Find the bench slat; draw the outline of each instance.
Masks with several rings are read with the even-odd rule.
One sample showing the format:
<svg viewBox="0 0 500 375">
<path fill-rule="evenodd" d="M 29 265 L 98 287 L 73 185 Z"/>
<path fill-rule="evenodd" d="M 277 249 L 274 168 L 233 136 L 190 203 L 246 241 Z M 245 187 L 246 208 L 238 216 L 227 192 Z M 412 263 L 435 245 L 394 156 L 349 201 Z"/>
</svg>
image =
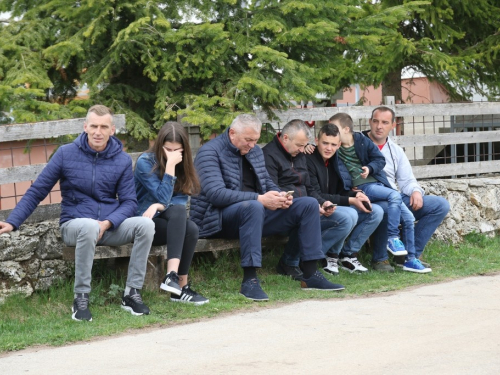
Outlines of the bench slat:
<svg viewBox="0 0 500 375">
<path fill-rule="evenodd" d="M 199 239 L 195 251 L 197 252 L 219 251 L 239 248 L 239 240 L 235 239 Z M 94 259 L 104 259 L 126 257 L 130 257 L 133 244 L 127 244 L 120 246 L 97 246 Z M 270 236 L 262 238 L 262 246 L 285 245 L 288 239 L 286 236 Z M 149 256 L 167 256 L 167 247 L 166 246 L 152 246 Z M 63 247 L 63 260 L 74 261 L 75 259 L 75 247 Z"/>
</svg>

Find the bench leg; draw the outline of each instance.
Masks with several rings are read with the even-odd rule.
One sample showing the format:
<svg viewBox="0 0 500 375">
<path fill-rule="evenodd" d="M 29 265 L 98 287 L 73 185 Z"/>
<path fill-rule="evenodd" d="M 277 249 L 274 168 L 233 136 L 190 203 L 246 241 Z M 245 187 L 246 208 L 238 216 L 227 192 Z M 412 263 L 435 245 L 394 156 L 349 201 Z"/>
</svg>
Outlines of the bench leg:
<svg viewBox="0 0 500 375">
<path fill-rule="evenodd" d="M 165 265 L 166 263 L 165 256 L 159 255 L 161 256 L 149 256 L 147 266 L 145 280 L 144 285 L 144 289 L 146 289 L 154 291 L 154 290 L 158 291 L 161 283 L 165 275 L 165 271 L 166 269 Z"/>
</svg>

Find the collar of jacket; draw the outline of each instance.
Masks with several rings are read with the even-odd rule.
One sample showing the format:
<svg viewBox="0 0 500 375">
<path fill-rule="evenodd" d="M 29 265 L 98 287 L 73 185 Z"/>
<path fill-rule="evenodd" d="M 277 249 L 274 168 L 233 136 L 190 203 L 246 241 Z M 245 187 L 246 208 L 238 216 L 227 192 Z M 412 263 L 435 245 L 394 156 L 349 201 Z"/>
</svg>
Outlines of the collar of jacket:
<svg viewBox="0 0 500 375">
<path fill-rule="evenodd" d="M 99 158 L 110 158 L 122 152 L 123 148 L 123 144 L 119 139 L 114 136 L 110 136 L 106 147 L 103 151 L 99 152 L 96 151 L 91 148 L 88 143 L 88 136 L 86 132 L 82 132 L 77 138 L 74 142 L 82 151 L 94 157 L 99 154 Z"/>
<path fill-rule="evenodd" d="M 274 142 L 276 143 L 277 147 L 286 157 L 292 161 L 295 160 L 296 157 L 294 157 L 290 154 L 286 148 L 282 143 L 280 138 L 281 132 L 279 132 L 273 139 Z M 297 156 L 301 154 L 299 152 L 299 154 Z"/>
<path fill-rule="evenodd" d="M 224 144 L 229 151 L 234 154 L 241 157 L 242 156 L 246 156 L 252 154 L 254 151 L 255 147 L 259 147 L 260 146 L 256 145 L 245 155 L 241 155 L 240 150 L 235 146 L 232 143 L 229 136 L 229 129 L 231 128 L 228 128 L 219 136 L 223 138 L 222 139 Z"/>
<path fill-rule="evenodd" d="M 360 132 L 364 135 L 373 142 L 374 141 L 370 138 L 369 134 L 370 130 L 367 130 Z M 391 138 L 387 137 L 385 142 L 384 145 L 387 144 L 390 139 Z"/>
</svg>

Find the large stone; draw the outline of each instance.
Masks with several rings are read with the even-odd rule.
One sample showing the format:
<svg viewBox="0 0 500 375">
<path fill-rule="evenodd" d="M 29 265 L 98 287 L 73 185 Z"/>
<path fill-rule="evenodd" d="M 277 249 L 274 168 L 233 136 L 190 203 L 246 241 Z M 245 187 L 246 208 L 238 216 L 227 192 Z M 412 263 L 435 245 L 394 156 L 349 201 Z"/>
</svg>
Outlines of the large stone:
<svg viewBox="0 0 500 375">
<path fill-rule="evenodd" d="M 34 237 L 21 235 L 17 235 L 10 238 L 6 241 L 1 241 L 4 247 L 0 247 L 0 262 L 12 260 L 19 261 L 27 260 L 33 257 L 38 246 L 40 241 L 39 237 Z"/>
<path fill-rule="evenodd" d="M 26 273 L 22 267 L 18 262 L 10 261 L 0 262 L 0 279 L 9 281 L 18 282 L 22 281 L 26 277 Z"/>
</svg>

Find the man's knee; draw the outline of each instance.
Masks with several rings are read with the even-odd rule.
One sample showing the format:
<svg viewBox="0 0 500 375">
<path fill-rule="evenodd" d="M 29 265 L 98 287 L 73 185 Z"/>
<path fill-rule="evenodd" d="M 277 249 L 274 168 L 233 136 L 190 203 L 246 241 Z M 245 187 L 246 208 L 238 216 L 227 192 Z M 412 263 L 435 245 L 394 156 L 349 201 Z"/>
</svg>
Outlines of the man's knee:
<svg viewBox="0 0 500 375">
<path fill-rule="evenodd" d="M 293 203 L 290 207 L 290 208 L 294 208 L 300 210 L 310 212 L 308 211 L 314 212 L 314 213 L 319 215 L 319 206 L 318 202 L 315 198 L 309 197 L 302 197 L 294 199 Z"/>
<path fill-rule="evenodd" d="M 265 214 L 265 207 L 261 203 L 256 200 L 245 201 L 240 203 L 238 209 L 238 214 L 240 218 L 251 217 L 256 219 L 260 217 L 263 221 Z"/>
<path fill-rule="evenodd" d="M 134 223 L 136 231 L 136 235 L 149 236 L 153 238 L 155 231 L 155 226 L 154 221 L 150 219 L 145 217 L 134 217 Z"/>
<path fill-rule="evenodd" d="M 383 220 L 384 215 L 384 211 L 383 208 L 376 204 L 372 204 L 372 210 L 371 214 L 374 219 L 375 220 L 379 222 Z"/>
<path fill-rule="evenodd" d="M 390 203 L 397 204 L 402 204 L 403 202 L 402 198 L 400 193 L 396 191 L 392 191 L 389 195 L 388 200 Z"/>
<path fill-rule="evenodd" d="M 97 242 L 100 231 L 99 223 L 96 220 L 83 218 L 74 219 L 67 223 L 65 227 L 62 231 L 63 236 L 63 241 L 69 246 L 73 246 L 76 244 L 72 241 L 80 241 L 84 240 Z"/>
</svg>

